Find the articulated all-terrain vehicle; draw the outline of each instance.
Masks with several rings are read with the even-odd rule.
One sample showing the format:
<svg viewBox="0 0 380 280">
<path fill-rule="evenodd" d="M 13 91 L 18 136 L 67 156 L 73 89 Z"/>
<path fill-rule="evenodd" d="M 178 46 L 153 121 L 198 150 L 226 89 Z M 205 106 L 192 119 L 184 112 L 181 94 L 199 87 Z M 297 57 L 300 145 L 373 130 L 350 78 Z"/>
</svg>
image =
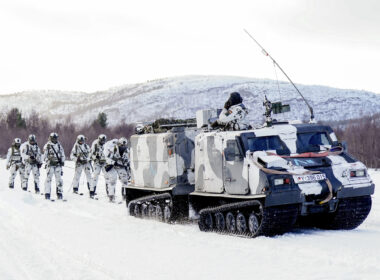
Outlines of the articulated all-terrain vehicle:
<svg viewBox="0 0 380 280">
<path fill-rule="evenodd" d="M 219 129 L 214 130 L 207 126 L 209 111 L 197 113 L 198 128 L 174 127 L 163 133 L 151 133 L 131 136 L 131 183 L 126 190 L 128 210 L 132 216 L 156 218 L 167 222 L 183 219 L 197 220 L 201 231 L 212 231 L 253 237 L 260 235 L 271 236 L 289 231 L 297 222 L 328 229 L 353 229 L 360 225 L 366 218 L 371 208 L 371 196 L 374 192 L 374 186 L 364 165 L 352 157 L 338 141 L 332 129 L 328 126 L 311 123 L 305 124 L 294 124 L 283 122 L 268 121 L 266 126 L 254 129 L 234 131 Z"/>
<path fill-rule="evenodd" d="M 148 133 L 131 136 L 131 170 L 132 180 L 126 191 L 127 204 L 131 215 L 139 217 L 150 217 L 169 222 L 181 218 L 186 218 L 198 221 L 200 230 L 254 237 L 260 235 L 270 236 L 287 232 L 297 223 L 329 229 L 354 229 L 365 220 L 371 209 L 371 196 L 374 192 L 374 185 L 365 166 L 350 155 L 329 126 L 315 124 L 313 109 L 286 73 L 261 45 L 245 30 L 262 51 L 286 77 L 306 104 L 310 111 L 310 122 L 306 124 L 274 121 L 270 115 L 289 111 L 290 107 L 279 102 L 271 104 L 265 96 L 266 122 L 262 127 L 240 130 L 240 125 L 236 122 L 221 127 L 215 126 L 219 114 L 210 110 L 197 111 L 197 129 L 173 127 L 165 132 L 155 133 L 153 129 Z"/>
</svg>

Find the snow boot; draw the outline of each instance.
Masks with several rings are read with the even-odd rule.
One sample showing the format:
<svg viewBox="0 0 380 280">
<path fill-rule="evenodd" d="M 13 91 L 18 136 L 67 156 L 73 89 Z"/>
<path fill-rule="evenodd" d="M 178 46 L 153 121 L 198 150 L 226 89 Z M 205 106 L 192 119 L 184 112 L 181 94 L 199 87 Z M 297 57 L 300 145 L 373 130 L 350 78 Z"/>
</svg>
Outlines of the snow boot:
<svg viewBox="0 0 380 280">
<path fill-rule="evenodd" d="M 13 189 L 14 188 L 14 184 L 9 184 L 9 188 Z"/>
<path fill-rule="evenodd" d="M 45 199 L 50 200 L 50 193 L 45 193 Z"/>
<path fill-rule="evenodd" d="M 109 202 L 114 202 L 115 200 L 115 196 L 113 195 L 109 195 Z"/>
<path fill-rule="evenodd" d="M 27 188 L 22 188 L 23 191 L 27 191 Z"/>
<path fill-rule="evenodd" d="M 63 197 L 62 193 L 57 193 L 57 198 L 58 200 L 62 200 L 63 198 Z"/>
<path fill-rule="evenodd" d="M 36 182 L 35 185 L 35 193 L 37 194 L 41 193 L 40 192 L 39 188 Z"/>
<path fill-rule="evenodd" d="M 73 188 L 73 193 L 78 194 L 78 188 Z"/>
<path fill-rule="evenodd" d="M 89 194 L 90 198 L 92 198 L 93 199 L 95 195 L 95 191 L 90 191 Z"/>
</svg>

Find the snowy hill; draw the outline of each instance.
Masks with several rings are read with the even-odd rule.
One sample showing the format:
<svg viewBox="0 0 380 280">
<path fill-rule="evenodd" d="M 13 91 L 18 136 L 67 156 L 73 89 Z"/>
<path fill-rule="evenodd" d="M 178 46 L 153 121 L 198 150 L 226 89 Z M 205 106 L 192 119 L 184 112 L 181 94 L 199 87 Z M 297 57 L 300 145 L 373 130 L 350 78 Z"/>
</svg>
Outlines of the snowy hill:
<svg viewBox="0 0 380 280">
<path fill-rule="evenodd" d="M 224 76 L 186 76 L 154 80 L 144 83 L 128 85 L 92 93 L 51 91 L 38 91 L 24 92 L 0 96 L 0 108 L 5 109 L 17 106 L 24 112 L 36 111 L 52 120 L 61 120 L 69 116 L 74 121 L 79 123 L 93 120 L 102 110 L 108 114 L 110 123 L 114 124 L 123 121 L 130 122 L 154 120 L 159 117 L 194 118 L 196 110 L 208 108 L 221 108 L 231 91 L 239 91 L 244 98 L 246 106 L 250 109 L 249 119 L 254 122 L 261 122 L 263 111 L 262 103 L 265 93 L 271 101 L 281 101 L 286 104 L 290 104 L 292 111 L 285 116 L 278 116 L 278 120 L 284 117 L 291 119 L 309 119 L 309 113 L 304 103 L 289 83 L 270 80 Z M 322 86 L 297 85 L 301 91 L 314 108 L 315 115 L 317 120 L 344 120 L 380 112 L 380 95 L 365 91 L 340 89 Z"/>
<path fill-rule="evenodd" d="M 137 219 L 128 215 L 124 204 L 109 204 L 105 196 L 104 179 L 100 178 L 98 192 L 100 197 L 98 201 L 87 198 L 86 187 L 83 180 L 79 188 L 86 194 L 80 197 L 71 193 L 70 186 L 73 175 L 73 162 L 67 162 L 64 168 L 64 194 L 68 202 L 55 202 L 45 201 L 42 196 L 22 191 L 17 176 L 15 189 L 11 190 L 7 187 L 8 172 L 5 168 L 5 160 L 0 160 L 0 248 L 0 279 L 24 280 L 69 279 L 115 280 L 120 279 L 249 279 L 378 279 L 380 272 L 379 260 L 380 244 L 380 198 L 376 192 L 373 198 L 372 210 L 364 223 L 357 229 L 349 231 L 305 230 L 299 229 L 281 236 L 250 239 L 200 232 L 196 224 L 178 224 L 170 225 L 154 221 Z M 380 185 L 380 171 L 369 171 L 376 185 Z M 41 182 L 44 182 L 46 171 L 42 170 Z M 116 191 L 120 196 L 120 185 Z"/>
</svg>

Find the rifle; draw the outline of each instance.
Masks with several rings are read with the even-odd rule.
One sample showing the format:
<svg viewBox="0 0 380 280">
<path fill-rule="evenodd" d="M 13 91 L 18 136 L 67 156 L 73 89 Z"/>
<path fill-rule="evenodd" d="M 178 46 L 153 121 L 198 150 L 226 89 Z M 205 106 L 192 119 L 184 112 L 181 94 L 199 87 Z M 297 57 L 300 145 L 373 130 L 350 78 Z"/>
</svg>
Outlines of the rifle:
<svg viewBox="0 0 380 280">
<path fill-rule="evenodd" d="M 52 149 L 56 156 L 58 160 L 58 163 L 62 166 L 63 165 L 61 157 L 58 156 L 58 153 L 57 153 L 52 145 L 50 145 L 48 146 Z"/>
<path fill-rule="evenodd" d="M 121 157 L 122 164 L 125 169 L 126 172 L 129 173 L 130 165 L 128 161 L 126 165 L 127 158 L 123 155 L 127 155 L 127 149 L 126 149 L 123 154 L 122 159 Z"/>
<path fill-rule="evenodd" d="M 28 153 L 30 157 L 33 157 L 34 161 L 35 161 L 38 168 L 41 168 L 42 164 L 41 163 L 37 161 L 37 155 L 34 151 L 33 149 L 28 147 Z M 32 154 L 33 155 L 30 155 L 30 151 Z M 38 147 L 37 148 L 38 150 Z"/>
<path fill-rule="evenodd" d="M 82 154 L 84 154 L 82 155 L 86 157 L 84 158 L 88 158 L 88 153 L 85 153 L 81 147 L 82 146 L 78 145 L 79 149 L 80 149 Z M 87 162 L 91 165 L 90 166 L 93 173 L 94 170 L 93 167 L 91 163 L 91 160 Z"/>
</svg>

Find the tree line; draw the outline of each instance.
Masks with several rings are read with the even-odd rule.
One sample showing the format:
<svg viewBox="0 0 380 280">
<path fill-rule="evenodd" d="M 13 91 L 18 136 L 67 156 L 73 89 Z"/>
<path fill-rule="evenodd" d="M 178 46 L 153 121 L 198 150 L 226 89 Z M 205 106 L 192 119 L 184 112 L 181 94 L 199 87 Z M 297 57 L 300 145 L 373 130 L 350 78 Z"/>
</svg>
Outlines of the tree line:
<svg viewBox="0 0 380 280">
<path fill-rule="evenodd" d="M 35 134 L 40 147 L 46 143 L 51 132 L 57 132 L 59 135 L 59 139 L 65 150 L 66 154 L 70 153 L 72 147 L 76 140 L 77 135 L 82 134 L 88 138 L 87 143 L 91 144 L 93 140 L 97 138 L 99 134 L 106 134 L 109 139 L 124 137 L 129 138 L 134 132 L 134 125 L 125 123 L 110 127 L 107 122 L 107 116 L 104 112 L 100 112 L 97 117 L 92 123 L 84 125 L 78 125 L 69 120 L 54 124 L 45 118 L 41 117 L 38 113 L 34 112 L 24 118 L 21 111 L 16 108 L 14 108 L 0 115 L 0 129 L 1 133 L 0 150 L 0 155 L 5 156 L 15 137 L 20 138 L 25 142 L 29 134 Z M 348 152 L 361 161 L 368 167 L 373 168 L 380 168 L 380 144 L 378 144 L 380 137 L 380 113 L 374 115 L 350 120 L 328 123 L 335 131 L 339 140 L 347 142 L 348 148 Z M 166 120 L 158 120 L 159 124 L 165 123 Z M 179 122 L 183 123 L 187 121 L 181 120 Z"/>
<path fill-rule="evenodd" d="M 379 144 L 380 136 L 380 114 L 376 114 L 374 115 L 355 119 L 332 123 L 330 125 L 336 133 L 339 140 L 342 141 L 346 141 L 348 148 L 348 152 L 367 166 L 371 168 L 380 168 L 380 142 Z"/>
<path fill-rule="evenodd" d="M 1 133 L 0 150 L 0 155 L 5 156 L 14 139 L 17 138 L 21 138 L 22 142 L 27 140 L 28 135 L 32 134 L 36 135 L 37 141 L 41 149 L 48 140 L 48 138 L 51 132 L 55 132 L 59 134 L 59 139 L 65 151 L 66 155 L 69 155 L 78 135 L 83 133 L 87 138 L 87 144 L 91 145 L 92 141 L 96 139 L 101 134 L 105 134 L 109 140 L 116 138 L 124 137 L 129 138 L 134 132 L 134 124 L 121 123 L 115 126 L 109 126 L 107 120 L 107 116 L 105 112 L 100 112 L 95 120 L 89 124 L 81 125 L 76 124 L 69 120 L 57 123 L 52 123 L 47 119 L 40 116 L 37 112 L 33 112 L 27 116 L 23 116 L 21 111 L 17 108 L 13 108 L 6 112 L 3 112 L 0 116 L 0 129 Z"/>
</svg>

